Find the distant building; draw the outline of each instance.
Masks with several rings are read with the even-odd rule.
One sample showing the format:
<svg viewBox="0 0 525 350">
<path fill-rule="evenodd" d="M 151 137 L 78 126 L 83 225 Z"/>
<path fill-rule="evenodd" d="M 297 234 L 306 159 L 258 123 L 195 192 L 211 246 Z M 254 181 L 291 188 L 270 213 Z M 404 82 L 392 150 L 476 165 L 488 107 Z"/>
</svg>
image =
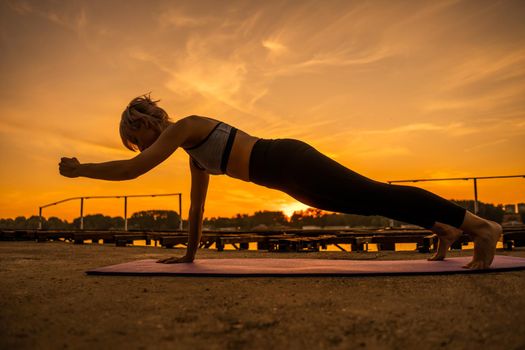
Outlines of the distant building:
<svg viewBox="0 0 525 350">
<path fill-rule="evenodd" d="M 514 204 L 506 204 L 505 203 L 504 208 L 505 213 L 511 214 L 515 214 L 516 212 L 516 205 Z"/>
<path fill-rule="evenodd" d="M 523 225 L 522 218 L 520 214 L 521 213 L 525 213 L 525 203 L 518 203 L 517 207 L 519 211 L 516 211 L 516 205 L 512 204 L 506 204 L 504 207 L 504 214 L 502 222 L 502 225 L 508 226 L 517 225 Z"/>
<path fill-rule="evenodd" d="M 305 225 L 307 226 L 302 226 L 302 229 L 305 230 L 310 230 L 321 229 L 321 226 L 309 225 Z"/>
</svg>

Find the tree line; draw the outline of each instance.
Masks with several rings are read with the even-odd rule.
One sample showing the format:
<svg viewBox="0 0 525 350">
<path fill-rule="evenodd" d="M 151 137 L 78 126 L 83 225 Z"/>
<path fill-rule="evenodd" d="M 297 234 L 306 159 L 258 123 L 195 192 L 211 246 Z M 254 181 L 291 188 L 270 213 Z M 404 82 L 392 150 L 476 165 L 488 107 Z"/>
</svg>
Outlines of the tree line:
<svg viewBox="0 0 525 350">
<path fill-rule="evenodd" d="M 260 228 L 301 228 L 308 226 L 384 227 L 391 225 L 391 220 L 382 216 L 368 216 L 329 212 L 310 207 L 305 210 L 297 211 L 289 218 L 281 211 L 256 211 L 253 215 L 243 214 L 237 214 L 232 217 L 212 217 L 203 219 L 203 228 L 212 230 L 225 229 L 250 230 Z M 170 210 L 147 210 L 133 213 L 128 219 L 128 230 L 150 230 L 157 231 L 178 229 L 180 224 L 180 216 L 177 212 Z M 101 214 L 90 214 L 83 217 L 83 226 L 85 230 L 124 230 L 124 218 L 119 216 L 112 217 Z M 27 218 L 20 216 L 13 219 L 0 219 L 0 229 L 37 229 L 39 225 L 39 217 L 34 215 Z M 53 216 L 48 218 L 42 218 L 42 230 L 63 230 L 80 228 L 80 216 L 69 222 Z M 478 202 L 478 215 L 485 218 L 501 223 L 504 215 L 503 206 Z M 474 211 L 474 200 L 451 200 L 457 204 L 471 211 Z M 394 220 L 392 226 L 397 227 L 408 224 Z M 183 219 L 183 229 L 188 230 L 188 221 Z M 522 221 L 525 220 L 525 213 L 521 213 Z"/>
</svg>

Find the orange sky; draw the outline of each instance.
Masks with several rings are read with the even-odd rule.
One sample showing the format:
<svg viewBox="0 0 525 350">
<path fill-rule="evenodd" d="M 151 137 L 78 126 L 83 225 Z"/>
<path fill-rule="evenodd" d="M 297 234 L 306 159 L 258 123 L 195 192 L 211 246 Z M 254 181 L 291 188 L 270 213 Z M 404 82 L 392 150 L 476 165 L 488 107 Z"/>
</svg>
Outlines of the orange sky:
<svg viewBox="0 0 525 350">
<path fill-rule="evenodd" d="M 183 192 L 184 218 L 189 207 L 190 174 L 187 154 L 180 148 L 166 162 L 136 180 L 117 182 L 60 176 L 57 168 L 61 156 L 76 157 L 82 162 L 101 162 L 135 156 L 121 144 L 118 131 L 119 115 L 132 98 L 150 91 L 174 121 L 191 113 L 217 118 L 260 138 L 299 138 L 351 169 L 379 181 L 413 178 L 507 175 L 524 174 L 525 124 L 525 5 L 523 1 L 317 1 L 263 2 L 171 1 L 0 1 L 1 83 L 0 146 L 0 218 L 38 215 L 38 206 L 72 196 Z M 291 211 L 306 208 L 288 195 L 222 175 L 210 178 L 205 216 L 230 216 L 265 209 Z M 497 203 L 525 202 L 525 179 L 486 180 L 479 183 L 479 200 Z M 472 199 L 472 182 L 417 184 L 448 198 Z M 177 198 L 130 199 L 128 213 L 151 208 L 179 210 Z M 85 203 L 85 214 L 122 215 L 122 200 L 92 200 Z M 79 204 L 75 202 L 44 209 L 44 216 L 77 217 Z"/>
</svg>

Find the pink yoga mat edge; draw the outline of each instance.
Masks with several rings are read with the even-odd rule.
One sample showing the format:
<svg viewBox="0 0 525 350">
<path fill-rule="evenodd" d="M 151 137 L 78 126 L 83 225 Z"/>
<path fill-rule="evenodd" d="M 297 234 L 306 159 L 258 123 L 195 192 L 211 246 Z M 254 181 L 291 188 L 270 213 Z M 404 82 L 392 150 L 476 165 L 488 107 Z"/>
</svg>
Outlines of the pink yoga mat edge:
<svg viewBox="0 0 525 350">
<path fill-rule="evenodd" d="M 460 267 L 471 261 L 472 257 L 453 257 L 440 261 L 429 261 L 425 259 L 407 260 L 374 260 L 320 259 L 256 258 L 228 259 L 196 259 L 193 263 L 185 264 L 164 264 L 156 263 L 157 259 L 147 259 L 134 261 L 92 269 L 85 272 L 89 275 L 136 276 L 150 276 L 239 277 L 253 277 L 272 276 L 276 277 L 299 276 L 341 276 L 402 275 L 424 275 L 470 273 L 479 273 L 512 271 L 525 269 L 525 258 L 501 255 L 496 255 L 490 269 L 476 270 L 467 269 Z"/>
</svg>

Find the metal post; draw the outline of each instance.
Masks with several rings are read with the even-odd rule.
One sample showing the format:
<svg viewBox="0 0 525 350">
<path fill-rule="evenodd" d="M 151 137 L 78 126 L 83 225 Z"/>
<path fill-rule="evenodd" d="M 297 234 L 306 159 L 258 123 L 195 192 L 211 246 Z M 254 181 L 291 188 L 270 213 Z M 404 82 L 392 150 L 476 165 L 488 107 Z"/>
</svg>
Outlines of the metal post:
<svg viewBox="0 0 525 350">
<path fill-rule="evenodd" d="M 124 229 L 126 231 L 128 231 L 127 218 L 127 196 L 124 196 L 124 218 L 125 222 Z"/>
<path fill-rule="evenodd" d="M 38 229 L 41 230 L 42 228 L 42 207 L 39 207 L 39 225 Z"/>
<path fill-rule="evenodd" d="M 182 210 L 182 193 L 179 193 L 179 207 L 180 223 L 180 229 L 182 232 L 183 227 L 183 223 Z"/>
<path fill-rule="evenodd" d="M 389 227 L 392 227 L 390 228 L 394 227 L 394 220 L 390 218 L 389 221 Z M 387 181 L 389 185 L 392 185 L 391 181 Z"/>
<path fill-rule="evenodd" d="M 474 195 L 475 199 L 474 206 L 474 214 L 478 214 L 478 203 L 477 186 L 477 178 L 475 178 L 473 179 L 474 183 Z"/>
<path fill-rule="evenodd" d="M 79 198 L 81 199 L 80 210 L 80 230 L 83 230 L 84 226 L 83 221 L 83 209 L 84 197 Z"/>
</svg>

